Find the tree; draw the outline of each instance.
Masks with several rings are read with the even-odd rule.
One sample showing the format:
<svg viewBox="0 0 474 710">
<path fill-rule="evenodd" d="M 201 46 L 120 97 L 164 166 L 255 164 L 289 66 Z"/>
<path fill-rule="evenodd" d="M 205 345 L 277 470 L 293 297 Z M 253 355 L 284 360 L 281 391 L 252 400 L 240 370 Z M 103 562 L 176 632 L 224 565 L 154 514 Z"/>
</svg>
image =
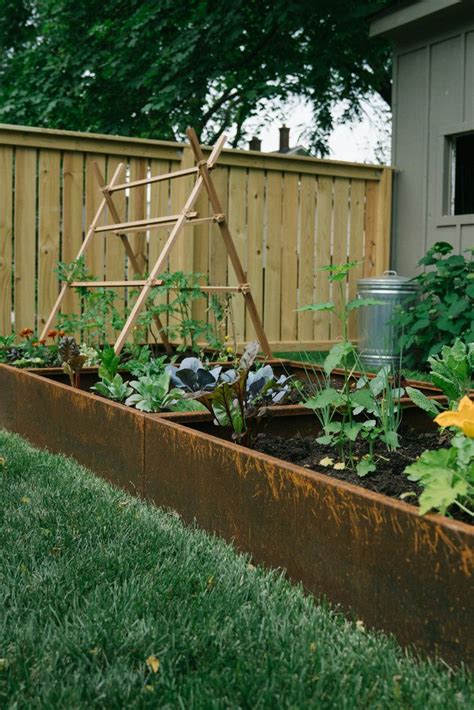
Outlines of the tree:
<svg viewBox="0 0 474 710">
<path fill-rule="evenodd" d="M 332 126 L 331 109 L 337 101 L 345 100 L 348 120 L 360 112 L 360 101 L 373 91 L 379 93 L 389 104 L 391 90 L 388 46 L 382 41 L 369 39 L 367 16 L 384 6 L 387 0 L 101 0 L 0 0 L 0 122 L 169 139 L 181 139 L 188 124 L 195 126 L 204 141 L 212 142 L 225 128 L 234 128 L 234 146 L 244 140 L 246 121 L 255 115 L 270 116 L 277 103 L 298 95 L 311 102 L 315 116 L 310 142 L 319 153 L 325 153 L 327 136 Z"/>
</svg>

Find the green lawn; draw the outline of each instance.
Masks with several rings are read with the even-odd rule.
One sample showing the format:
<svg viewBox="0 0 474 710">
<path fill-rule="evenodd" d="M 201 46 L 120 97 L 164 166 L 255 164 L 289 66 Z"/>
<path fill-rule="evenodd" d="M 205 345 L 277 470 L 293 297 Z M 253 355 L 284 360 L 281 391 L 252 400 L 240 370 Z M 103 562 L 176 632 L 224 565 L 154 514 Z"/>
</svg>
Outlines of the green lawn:
<svg viewBox="0 0 474 710">
<path fill-rule="evenodd" d="M 362 626 L 316 602 L 277 573 L 253 567 L 246 556 L 236 554 L 231 546 L 200 531 L 185 527 L 177 516 L 146 505 L 103 483 L 71 460 L 35 450 L 18 437 L 0 432 L 0 454 L 7 462 L 0 474 L 0 591 L 2 602 L 0 618 L 0 708 L 231 708 L 404 709 L 413 708 L 468 709 L 474 695 L 474 679 L 463 671 L 452 672 L 446 665 L 417 661 L 384 636 L 367 633 Z"/>
</svg>

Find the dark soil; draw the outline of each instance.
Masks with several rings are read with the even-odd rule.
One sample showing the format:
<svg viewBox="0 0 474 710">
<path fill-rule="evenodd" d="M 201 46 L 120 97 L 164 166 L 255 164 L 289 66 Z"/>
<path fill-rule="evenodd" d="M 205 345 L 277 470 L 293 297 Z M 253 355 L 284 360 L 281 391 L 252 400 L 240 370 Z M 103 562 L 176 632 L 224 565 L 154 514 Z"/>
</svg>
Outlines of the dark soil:
<svg viewBox="0 0 474 710">
<path fill-rule="evenodd" d="M 297 436 L 290 439 L 265 433 L 258 434 L 254 443 L 254 448 L 263 453 L 271 455 L 286 461 L 381 494 L 398 499 L 404 494 L 410 493 L 414 494 L 402 498 L 416 506 L 418 497 L 422 490 L 415 482 L 410 481 L 403 471 L 411 463 L 426 449 L 435 449 L 449 446 L 449 440 L 439 436 L 438 432 L 425 433 L 406 431 L 400 434 L 400 450 L 388 454 L 382 443 L 376 452 L 377 462 L 377 471 L 361 478 L 351 469 L 336 470 L 330 466 L 324 466 L 319 462 L 329 456 L 335 463 L 339 460 L 334 448 L 320 444 L 312 437 Z M 453 507 L 450 517 L 467 523 L 472 524 L 470 517 Z M 367 453 L 366 442 L 355 442 L 354 447 L 354 456 L 360 457 Z"/>
</svg>

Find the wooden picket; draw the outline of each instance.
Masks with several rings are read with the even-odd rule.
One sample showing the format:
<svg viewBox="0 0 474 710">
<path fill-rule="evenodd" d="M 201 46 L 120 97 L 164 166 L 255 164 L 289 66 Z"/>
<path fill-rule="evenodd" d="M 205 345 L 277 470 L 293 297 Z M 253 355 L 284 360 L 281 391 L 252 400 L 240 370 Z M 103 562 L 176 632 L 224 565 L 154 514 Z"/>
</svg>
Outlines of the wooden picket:
<svg viewBox="0 0 474 710">
<path fill-rule="evenodd" d="M 297 313 L 297 307 L 313 302 L 331 300 L 326 274 L 317 270 L 326 264 L 366 259 L 349 277 L 348 293 L 355 295 L 357 277 L 380 274 L 389 266 L 391 191 L 391 168 L 250 151 L 224 150 L 212 178 L 228 216 L 229 225 L 273 350 L 326 349 L 342 335 L 339 322 L 323 313 Z M 40 331 L 60 288 L 54 270 L 57 260 L 70 261 L 78 249 L 101 199 L 92 164 L 96 161 L 109 180 L 120 161 L 127 167 L 119 182 L 140 179 L 192 166 L 191 150 L 177 143 L 0 125 L 0 336 L 27 327 Z M 177 250 L 171 253 L 170 269 L 200 272 L 214 285 L 237 284 L 216 224 L 203 223 L 187 228 Z M 186 177 L 174 182 L 167 180 L 113 195 L 121 218 L 132 220 L 174 213 L 190 180 Z M 133 277 L 117 236 L 97 233 L 88 266 L 109 281 Z M 141 264 L 145 266 L 156 259 L 169 230 L 144 230 L 130 235 L 130 241 Z M 234 298 L 233 317 L 239 342 L 249 341 L 256 334 L 239 298 Z M 208 316 L 206 299 L 193 303 L 193 317 L 204 319 Z M 203 217 L 210 215 L 207 196 L 201 196 L 196 209 Z M 65 310 L 71 312 L 79 306 L 78 297 L 69 293 Z M 356 321 L 349 326 L 352 338 L 356 336 Z"/>
</svg>

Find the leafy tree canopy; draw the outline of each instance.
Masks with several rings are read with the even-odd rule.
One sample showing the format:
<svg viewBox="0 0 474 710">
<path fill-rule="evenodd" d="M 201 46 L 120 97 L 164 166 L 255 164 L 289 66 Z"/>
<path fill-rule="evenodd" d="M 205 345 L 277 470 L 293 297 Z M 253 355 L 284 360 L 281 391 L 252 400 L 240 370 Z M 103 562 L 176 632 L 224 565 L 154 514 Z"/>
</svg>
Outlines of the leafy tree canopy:
<svg viewBox="0 0 474 710">
<path fill-rule="evenodd" d="M 234 146 L 244 141 L 248 118 L 274 115 L 276 104 L 298 95 L 312 103 L 315 121 L 310 138 L 313 148 L 323 154 L 332 124 L 331 110 L 336 102 L 345 101 L 347 119 L 359 114 L 361 99 L 375 91 L 390 103 L 390 72 L 388 47 L 384 42 L 369 38 L 367 16 L 383 7 L 388 0 L 100 0 L 0 0 L 0 122 L 168 139 L 182 139 L 186 125 L 195 125 L 203 140 L 212 142 L 224 128 L 234 128 Z"/>
</svg>

